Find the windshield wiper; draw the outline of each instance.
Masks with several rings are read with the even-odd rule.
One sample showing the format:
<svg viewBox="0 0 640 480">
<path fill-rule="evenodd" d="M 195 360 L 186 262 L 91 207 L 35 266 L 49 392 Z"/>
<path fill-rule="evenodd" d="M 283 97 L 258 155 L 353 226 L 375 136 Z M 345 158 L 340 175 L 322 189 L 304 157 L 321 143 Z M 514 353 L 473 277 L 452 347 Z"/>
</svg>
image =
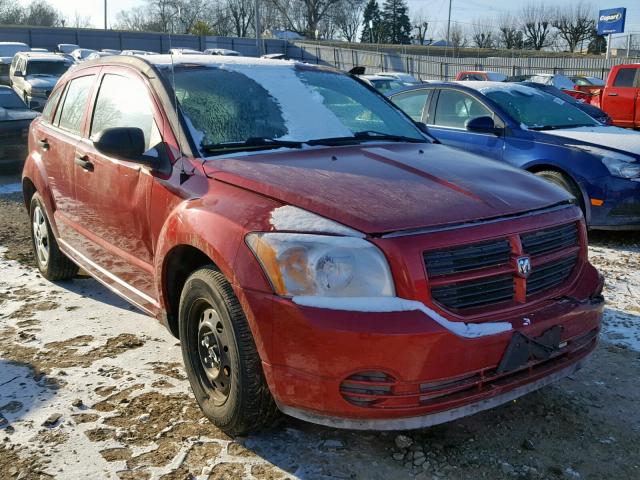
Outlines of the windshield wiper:
<svg viewBox="0 0 640 480">
<path fill-rule="evenodd" d="M 272 139 L 263 137 L 253 137 L 241 142 L 228 142 L 202 145 L 201 149 L 209 153 L 220 154 L 237 151 L 259 150 L 263 150 L 281 148 L 302 148 L 303 142 Z"/>
<path fill-rule="evenodd" d="M 364 142 L 362 141 L 385 141 L 398 142 L 421 143 L 428 143 L 428 139 L 422 139 L 400 135 L 388 134 L 372 130 L 355 132 L 353 136 L 337 137 L 333 137 L 309 140 L 305 142 L 309 145 L 345 145 Z"/>
<path fill-rule="evenodd" d="M 542 131 L 546 130 L 565 129 L 584 127 L 593 126 L 597 126 L 590 124 L 570 124 L 566 125 L 554 125 L 532 126 L 528 128 L 531 130 Z"/>
</svg>

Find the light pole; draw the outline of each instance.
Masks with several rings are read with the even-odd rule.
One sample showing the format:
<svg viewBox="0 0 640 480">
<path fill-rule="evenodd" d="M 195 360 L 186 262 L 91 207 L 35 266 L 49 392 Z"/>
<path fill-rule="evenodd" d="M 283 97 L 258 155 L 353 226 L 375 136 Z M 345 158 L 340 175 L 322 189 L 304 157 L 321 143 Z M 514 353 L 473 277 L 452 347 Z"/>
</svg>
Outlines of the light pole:
<svg viewBox="0 0 640 480">
<path fill-rule="evenodd" d="M 448 52 L 449 43 L 450 39 L 450 35 L 451 17 L 452 4 L 452 0 L 449 0 L 448 16 L 447 29 L 447 34 L 445 50 L 445 55 L 446 57 L 446 52 Z"/>
<path fill-rule="evenodd" d="M 107 22 L 108 24 L 107 15 L 107 0 L 104 0 L 104 28 L 106 31 L 108 27 Z"/>
<path fill-rule="evenodd" d="M 255 18 L 256 42 L 257 55 L 259 58 L 262 54 L 261 35 L 260 3 L 259 0 L 255 0 L 255 10 L 254 14 Z"/>
</svg>

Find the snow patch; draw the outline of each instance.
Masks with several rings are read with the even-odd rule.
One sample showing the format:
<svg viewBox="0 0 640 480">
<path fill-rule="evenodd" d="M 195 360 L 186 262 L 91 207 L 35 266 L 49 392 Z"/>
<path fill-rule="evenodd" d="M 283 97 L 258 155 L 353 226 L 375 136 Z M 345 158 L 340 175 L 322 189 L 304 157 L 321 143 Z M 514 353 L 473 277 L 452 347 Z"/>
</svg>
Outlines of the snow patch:
<svg viewBox="0 0 640 480">
<path fill-rule="evenodd" d="M 640 132 L 637 132 L 612 126 L 594 126 L 592 127 L 582 127 L 567 129 L 558 129 L 546 131 L 543 133 L 563 137 L 578 140 L 593 144 L 600 145 L 606 148 L 613 148 L 635 154 L 640 156 Z"/>
<path fill-rule="evenodd" d="M 0 185 L 0 195 L 5 195 L 22 192 L 22 187 L 21 183 L 14 183 L 10 184 Z"/>
<path fill-rule="evenodd" d="M 512 331 L 512 325 L 508 322 L 483 323 L 473 324 L 475 323 L 452 322 L 418 301 L 409 300 L 397 297 L 354 297 L 348 298 L 336 297 L 296 296 L 291 300 L 298 305 L 333 310 L 339 310 L 363 312 L 389 312 L 420 311 L 454 334 L 467 338 L 477 338 Z"/>
<path fill-rule="evenodd" d="M 310 232 L 319 233 L 328 233 L 346 236 L 363 238 L 364 234 L 344 225 L 316 214 L 294 206 L 286 205 L 276 208 L 271 212 L 270 221 L 271 225 L 277 230 L 286 231 Z"/>
<path fill-rule="evenodd" d="M 293 140 L 353 136 L 352 132 L 344 126 L 334 113 L 325 106 L 319 93 L 304 83 L 296 73 L 293 62 L 284 68 L 265 67 L 261 65 L 252 65 L 235 62 L 235 56 L 234 61 L 221 65 L 221 67 L 245 75 L 260 84 L 277 101 L 281 108 L 282 114 L 288 133 L 278 139 L 285 140 Z M 333 73 L 323 73 L 327 75 L 336 75 Z M 310 97 L 313 101 L 309 101 Z"/>
</svg>

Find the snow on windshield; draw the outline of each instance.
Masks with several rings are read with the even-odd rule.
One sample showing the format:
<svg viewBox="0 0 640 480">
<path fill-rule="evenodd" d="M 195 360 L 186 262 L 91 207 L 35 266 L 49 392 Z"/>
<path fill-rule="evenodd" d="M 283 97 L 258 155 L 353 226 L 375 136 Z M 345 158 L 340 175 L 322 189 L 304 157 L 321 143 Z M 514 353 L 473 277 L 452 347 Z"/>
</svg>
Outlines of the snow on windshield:
<svg viewBox="0 0 640 480">
<path fill-rule="evenodd" d="M 309 140 L 339 137 L 353 137 L 357 131 L 375 131 L 384 134 L 424 139 L 418 130 L 397 110 L 366 88 L 346 75 L 309 68 L 298 68 L 291 62 L 252 63 L 239 61 L 234 60 L 213 65 L 187 64 L 176 66 L 174 76 L 167 77 L 171 82 L 175 76 L 176 95 L 191 135 L 198 147 L 242 143 L 250 139 L 261 138 L 275 140 L 304 142 Z"/>
<path fill-rule="evenodd" d="M 495 102 L 516 121 L 530 128 L 569 128 L 575 126 L 594 126 L 598 123 L 585 113 L 561 99 L 534 88 L 515 84 L 503 84 L 495 83 L 489 85 L 476 87 L 479 91 Z"/>
<path fill-rule="evenodd" d="M 324 105 L 322 95 L 301 80 L 294 68 L 267 68 L 248 65 L 237 64 L 222 67 L 241 73 L 254 80 L 267 90 L 280 106 L 288 133 L 279 138 L 283 140 L 297 140 L 301 139 L 351 136 L 350 130 L 343 125 L 333 112 Z M 332 73 L 320 72 L 321 75 L 336 75 Z"/>
</svg>

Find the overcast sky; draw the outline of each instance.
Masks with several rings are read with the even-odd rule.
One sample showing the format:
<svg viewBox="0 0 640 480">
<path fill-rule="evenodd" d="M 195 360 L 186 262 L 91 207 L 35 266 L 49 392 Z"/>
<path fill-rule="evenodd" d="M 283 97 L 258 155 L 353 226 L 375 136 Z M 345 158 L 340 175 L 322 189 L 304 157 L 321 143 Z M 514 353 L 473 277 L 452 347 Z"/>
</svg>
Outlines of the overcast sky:
<svg viewBox="0 0 640 480">
<path fill-rule="evenodd" d="M 453 0 L 452 20 L 468 24 L 481 19 L 496 17 L 506 12 L 516 12 L 520 7 L 529 2 L 524 0 Z M 95 27 L 102 28 L 104 0 L 48 0 L 66 16 L 73 17 L 76 11 L 82 16 L 88 16 Z M 438 36 L 442 26 L 447 21 L 448 0 L 408 0 L 411 16 L 421 10 L 430 21 L 429 36 Z M 626 32 L 640 33 L 640 0 L 600 0 L 592 3 L 600 9 L 627 6 L 627 22 Z M 109 25 L 114 22 L 118 11 L 143 4 L 143 0 L 108 0 Z M 572 0 L 557 0 L 549 5 L 558 5 Z M 20 0 L 24 3 L 29 3 L 25 0 Z M 381 5 L 383 0 L 378 0 Z"/>
</svg>

